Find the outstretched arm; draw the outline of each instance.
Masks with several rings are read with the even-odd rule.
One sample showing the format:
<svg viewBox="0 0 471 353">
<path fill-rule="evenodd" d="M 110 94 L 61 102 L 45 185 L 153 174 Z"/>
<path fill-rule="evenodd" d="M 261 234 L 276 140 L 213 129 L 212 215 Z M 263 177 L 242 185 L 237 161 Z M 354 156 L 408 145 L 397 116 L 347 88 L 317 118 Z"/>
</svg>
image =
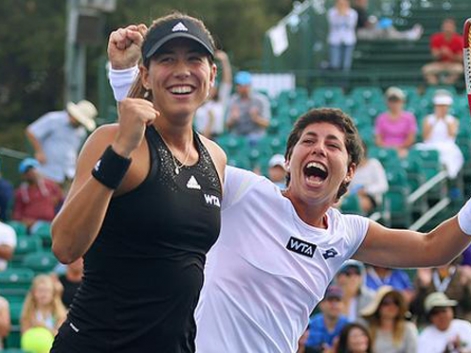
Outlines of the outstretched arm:
<svg viewBox="0 0 471 353">
<path fill-rule="evenodd" d="M 365 262 L 385 267 L 399 268 L 432 267 L 443 265 L 451 261 L 467 247 L 471 241 L 471 201 L 469 201 L 460 212 L 460 223 L 457 216 L 451 218 L 445 221 L 428 233 L 422 233 L 409 230 L 389 229 L 371 220 L 365 240 L 354 256 L 355 259 Z"/>
</svg>

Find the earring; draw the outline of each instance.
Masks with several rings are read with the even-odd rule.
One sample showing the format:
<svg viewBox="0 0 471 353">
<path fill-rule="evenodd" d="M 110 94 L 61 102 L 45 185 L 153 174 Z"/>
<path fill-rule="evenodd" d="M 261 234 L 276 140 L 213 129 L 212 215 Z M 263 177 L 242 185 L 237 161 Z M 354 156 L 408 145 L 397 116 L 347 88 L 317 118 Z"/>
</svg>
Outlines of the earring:
<svg viewBox="0 0 471 353">
<path fill-rule="evenodd" d="M 143 97 L 146 99 L 150 96 L 150 90 L 146 90 L 144 93 Z"/>
</svg>

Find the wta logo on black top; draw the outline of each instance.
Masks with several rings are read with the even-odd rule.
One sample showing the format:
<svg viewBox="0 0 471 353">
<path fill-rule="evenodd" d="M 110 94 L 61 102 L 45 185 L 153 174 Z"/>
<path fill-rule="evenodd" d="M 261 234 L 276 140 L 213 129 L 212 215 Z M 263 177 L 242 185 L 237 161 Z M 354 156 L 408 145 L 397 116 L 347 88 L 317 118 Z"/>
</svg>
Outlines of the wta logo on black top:
<svg viewBox="0 0 471 353">
<path fill-rule="evenodd" d="M 312 258 L 317 247 L 317 245 L 309 243 L 303 240 L 298 239 L 294 237 L 290 237 L 290 238 L 286 247 L 289 250 L 308 257 Z"/>
</svg>

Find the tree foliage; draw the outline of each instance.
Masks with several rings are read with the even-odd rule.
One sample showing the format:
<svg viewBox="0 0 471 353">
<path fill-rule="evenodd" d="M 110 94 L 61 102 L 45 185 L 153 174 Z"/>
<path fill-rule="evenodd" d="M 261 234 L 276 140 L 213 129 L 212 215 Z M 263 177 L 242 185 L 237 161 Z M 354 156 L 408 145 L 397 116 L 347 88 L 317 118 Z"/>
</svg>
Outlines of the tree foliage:
<svg viewBox="0 0 471 353">
<path fill-rule="evenodd" d="M 10 124 L 31 122 L 47 111 L 64 108 L 64 74 L 67 15 L 67 0 L 1 0 L 0 5 L 0 127 Z M 237 67 L 256 69 L 261 56 L 262 39 L 265 31 L 291 10 L 293 0 L 117 0 L 117 8 L 115 12 L 105 15 L 104 41 L 100 47 L 87 47 L 87 98 L 95 102 L 98 100 L 98 80 L 100 60 L 106 53 L 106 39 L 112 30 L 128 24 L 142 22 L 150 24 L 153 19 L 176 10 L 201 18 L 213 34 L 219 46 L 231 55 L 233 65 Z"/>
</svg>

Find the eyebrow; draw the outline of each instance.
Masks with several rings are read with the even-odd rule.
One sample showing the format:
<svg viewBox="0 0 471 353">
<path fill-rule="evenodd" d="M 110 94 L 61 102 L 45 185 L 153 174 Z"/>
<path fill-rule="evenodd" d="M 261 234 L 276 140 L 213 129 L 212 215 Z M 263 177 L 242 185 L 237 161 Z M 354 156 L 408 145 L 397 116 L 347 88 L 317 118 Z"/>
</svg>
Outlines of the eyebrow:
<svg viewBox="0 0 471 353">
<path fill-rule="evenodd" d="M 326 139 L 331 140 L 335 140 L 341 142 L 343 141 L 337 137 L 338 136 L 332 134 L 328 134 L 326 138 Z M 310 131 L 305 133 L 306 136 L 314 137 L 318 137 L 319 135 L 317 133 Z"/>
</svg>

